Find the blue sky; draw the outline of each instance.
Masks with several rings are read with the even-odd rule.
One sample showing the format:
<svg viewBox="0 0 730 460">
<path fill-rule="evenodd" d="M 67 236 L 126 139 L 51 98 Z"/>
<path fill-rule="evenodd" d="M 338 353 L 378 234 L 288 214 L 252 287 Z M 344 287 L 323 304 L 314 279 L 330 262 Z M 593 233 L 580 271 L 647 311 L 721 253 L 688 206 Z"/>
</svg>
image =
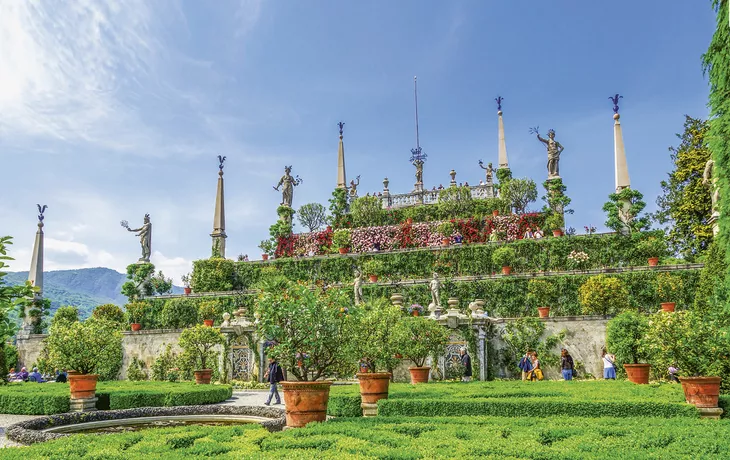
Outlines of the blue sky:
<svg viewBox="0 0 730 460">
<path fill-rule="evenodd" d="M 612 93 L 622 93 L 621 114 L 632 186 L 643 192 L 651 209 L 671 164 L 667 147 L 674 145 L 685 114 L 705 118 L 708 88 L 699 62 L 715 27 L 710 1 L 670 2 L 657 0 L 598 2 L 539 2 L 402 0 L 369 2 L 225 0 L 213 2 L 162 0 L 35 2 L 12 0 L 0 3 L 0 158 L 3 170 L 3 202 L 0 206 L 0 233 L 15 236 L 15 270 L 27 270 L 36 220 L 35 203 L 46 203 L 47 269 L 105 266 L 121 270 L 140 256 L 138 241 L 118 225 L 123 218 L 135 226 L 150 212 L 153 224 L 153 263 L 178 280 L 193 260 L 209 256 L 218 154 L 226 155 L 227 256 L 243 253 L 258 257 L 257 242 L 266 237 L 281 196 L 271 190 L 287 163 L 305 180 L 295 191 L 294 207 L 313 201 L 325 203 L 336 183 L 337 121 L 344 120 L 347 176 L 362 175 L 361 193 L 379 191 L 386 175 L 392 192 L 409 192 L 415 179 L 408 159 L 415 144 L 413 120 L 413 76 L 418 75 L 421 145 L 429 157 L 423 176 L 428 187 L 449 182 L 448 171 L 455 168 L 458 181 L 478 182 L 483 176 L 477 160 L 497 162 L 497 124 L 495 96 L 502 95 L 508 155 L 514 177 L 531 177 L 539 184 L 547 177 L 545 149 L 528 132 L 528 127 L 553 128 L 565 148 L 559 167 L 575 210 L 567 225 L 603 227 L 602 205 L 613 188 Z"/>
</svg>

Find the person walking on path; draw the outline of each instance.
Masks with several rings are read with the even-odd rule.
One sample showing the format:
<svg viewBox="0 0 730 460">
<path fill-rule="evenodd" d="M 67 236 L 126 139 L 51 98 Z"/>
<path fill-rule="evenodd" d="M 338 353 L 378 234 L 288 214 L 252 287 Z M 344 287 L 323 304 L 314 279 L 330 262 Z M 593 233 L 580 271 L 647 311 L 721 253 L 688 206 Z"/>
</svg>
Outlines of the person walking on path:
<svg viewBox="0 0 730 460">
<path fill-rule="evenodd" d="M 523 381 L 527 381 L 528 375 L 532 370 L 531 353 L 528 349 L 517 366 L 521 369 L 521 376 Z"/>
<path fill-rule="evenodd" d="M 561 369 L 564 380 L 568 381 L 572 380 L 574 371 L 574 363 L 573 359 L 566 349 L 563 348 L 561 351 Z"/>
<path fill-rule="evenodd" d="M 603 369 L 603 375 L 604 379 L 611 379 L 616 380 L 615 358 L 614 356 L 606 352 L 605 348 L 602 353 Z"/>
<path fill-rule="evenodd" d="M 472 379 L 472 370 L 471 357 L 467 352 L 465 347 L 460 348 L 461 362 L 465 369 L 464 374 L 461 381 L 468 382 Z"/>
<path fill-rule="evenodd" d="M 268 406 L 270 404 L 273 396 L 276 400 L 275 404 L 281 404 L 281 400 L 277 388 L 277 383 L 284 380 L 282 368 L 274 358 L 269 358 L 269 366 L 264 376 L 270 384 L 270 391 L 267 400 L 264 404 Z"/>
</svg>

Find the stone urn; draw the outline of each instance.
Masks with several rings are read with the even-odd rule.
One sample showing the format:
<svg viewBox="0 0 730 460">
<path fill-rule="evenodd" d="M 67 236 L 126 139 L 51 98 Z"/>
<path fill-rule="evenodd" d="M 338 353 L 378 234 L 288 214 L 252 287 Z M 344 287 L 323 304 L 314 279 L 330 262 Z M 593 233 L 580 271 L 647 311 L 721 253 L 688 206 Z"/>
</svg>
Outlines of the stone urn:
<svg viewBox="0 0 730 460">
<path fill-rule="evenodd" d="M 71 399 L 90 399 L 95 397 L 95 392 L 99 375 L 97 374 L 81 374 L 68 372 L 68 378 L 71 395 Z"/>
<path fill-rule="evenodd" d="M 360 387 L 361 401 L 365 404 L 375 404 L 379 400 L 388 398 L 389 385 L 391 374 L 389 373 L 357 373 Z"/>
<path fill-rule="evenodd" d="M 303 427 L 312 422 L 321 422 L 326 420 L 327 408 L 331 383 L 333 382 L 327 381 L 283 381 L 282 384 L 286 409 L 286 423 L 288 427 Z"/>
<path fill-rule="evenodd" d="M 681 377 L 680 380 L 685 396 L 686 402 L 694 405 L 699 408 L 714 408 L 718 407 L 721 379 L 720 377 Z"/>
<path fill-rule="evenodd" d="M 403 305 L 403 299 L 404 299 L 403 295 L 398 293 L 395 293 L 391 295 L 390 299 L 391 303 L 395 306 L 400 307 Z"/>
</svg>

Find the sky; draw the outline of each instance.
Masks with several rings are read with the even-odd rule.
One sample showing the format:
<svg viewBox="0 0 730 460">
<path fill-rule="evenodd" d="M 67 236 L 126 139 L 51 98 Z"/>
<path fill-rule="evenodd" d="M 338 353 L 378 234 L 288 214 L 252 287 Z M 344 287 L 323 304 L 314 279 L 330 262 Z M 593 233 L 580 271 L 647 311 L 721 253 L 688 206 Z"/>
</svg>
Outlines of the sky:
<svg viewBox="0 0 730 460">
<path fill-rule="evenodd" d="M 122 271 L 141 256 L 139 240 L 120 226 L 121 219 L 138 228 L 146 212 L 152 216 L 152 262 L 177 284 L 194 260 L 210 256 L 218 155 L 225 155 L 227 257 L 260 257 L 259 242 L 267 237 L 282 195 L 272 190 L 287 164 L 304 180 L 294 193 L 294 208 L 313 201 L 326 204 L 337 181 L 338 122 L 343 120 L 348 179 L 361 175 L 360 194 L 382 190 L 383 177 L 389 177 L 391 193 L 406 193 L 414 187 L 414 167 L 407 161 L 415 144 L 413 78 L 418 75 L 420 142 L 428 157 L 423 173 L 427 188 L 448 183 L 451 168 L 457 171 L 457 181 L 475 184 L 484 177 L 477 160 L 498 164 L 496 98 L 502 95 L 508 158 L 514 177 L 530 177 L 539 185 L 547 176 L 545 148 L 529 132 L 529 127 L 553 128 L 564 147 L 559 168 L 574 210 L 566 224 L 582 231 L 586 224 L 604 228 L 603 204 L 614 189 L 612 95 L 618 92 L 631 185 L 644 193 L 650 212 L 671 165 L 668 147 L 676 144 L 686 114 L 706 118 L 708 85 L 700 63 L 715 27 L 710 1 L 616 0 L 610 2 L 458 0 L 373 0 L 369 2 L 269 0 L 117 0 L 5 0 L 0 3 L 0 234 L 14 236 L 12 271 L 28 270 L 37 220 L 36 203 L 45 204 L 45 270 L 104 266 Z"/>
</svg>

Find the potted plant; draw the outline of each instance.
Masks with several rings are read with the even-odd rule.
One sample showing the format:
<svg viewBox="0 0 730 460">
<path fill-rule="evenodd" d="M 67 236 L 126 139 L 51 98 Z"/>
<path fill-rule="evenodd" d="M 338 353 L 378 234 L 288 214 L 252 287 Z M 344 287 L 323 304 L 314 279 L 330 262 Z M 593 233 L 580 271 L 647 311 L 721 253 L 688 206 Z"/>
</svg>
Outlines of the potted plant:
<svg viewBox="0 0 730 460">
<path fill-rule="evenodd" d="M 448 330 L 435 321 L 425 317 L 409 317 L 403 319 L 399 322 L 395 332 L 398 347 L 403 355 L 415 365 L 409 368 L 412 384 L 428 382 L 431 367 L 425 365 L 429 356 L 442 354 L 449 337 Z"/>
<path fill-rule="evenodd" d="M 371 282 L 377 282 L 379 275 L 383 274 L 384 269 L 384 265 L 382 261 L 375 258 L 373 258 L 363 263 L 363 273 L 367 274 Z"/>
<path fill-rule="evenodd" d="M 61 322 L 53 326 L 46 340 L 49 356 L 56 367 L 71 370 L 68 377 L 72 399 L 89 399 L 94 398 L 99 373 L 104 370 L 108 363 L 122 360 L 122 335 L 111 323 L 90 319 L 82 322 L 77 321 L 71 323 Z"/>
<path fill-rule="evenodd" d="M 415 316 L 414 317 L 423 315 L 424 309 L 424 307 L 419 304 L 414 303 L 409 307 L 408 308 L 408 312 L 411 316 Z"/>
<path fill-rule="evenodd" d="M 351 243 L 351 233 L 349 229 L 337 229 L 333 234 L 333 243 L 338 249 L 340 254 L 346 254 L 349 250 Z"/>
<path fill-rule="evenodd" d="M 563 216 L 561 214 L 552 212 L 545 220 L 544 226 L 547 231 L 552 231 L 554 237 L 559 237 L 563 235 L 563 228 L 565 224 Z"/>
<path fill-rule="evenodd" d="M 492 255 L 492 260 L 495 265 L 502 267 L 502 275 L 508 275 L 511 273 L 512 265 L 516 259 L 516 251 L 511 247 L 506 245 L 496 249 Z"/>
<path fill-rule="evenodd" d="M 499 215 L 499 210 L 496 209 L 492 211 L 493 218 L 494 217 L 500 216 Z"/>
<path fill-rule="evenodd" d="M 214 323 L 214 319 L 217 313 L 217 301 L 204 301 L 200 303 L 198 310 L 199 310 L 199 316 L 203 323 L 207 327 L 212 327 Z"/>
<path fill-rule="evenodd" d="M 179 345 L 190 358 L 194 360 L 194 373 L 196 384 L 210 384 L 212 373 L 212 369 L 208 366 L 215 363 L 218 355 L 212 350 L 215 346 L 225 344 L 225 337 L 216 329 L 202 325 L 197 325 L 184 330 L 181 334 L 179 340 Z"/>
<path fill-rule="evenodd" d="M 607 349 L 616 356 L 616 364 L 622 364 L 630 381 L 637 384 L 648 384 L 651 365 L 643 362 L 647 360 L 648 355 L 644 343 L 649 324 L 646 317 L 630 310 L 619 314 L 608 322 L 607 329 Z"/>
<path fill-rule="evenodd" d="M 578 291 L 578 299 L 582 307 L 583 313 L 587 315 L 604 315 L 616 314 L 629 308 L 629 292 L 623 280 L 603 274 L 589 277 L 580 287 Z"/>
<path fill-rule="evenodd" d="M 274 242 L 270 239 L 260 241 L 259 247 L 262 251 L 262 260 L 267 261 L 270 255 L 274 253 L 275 247 Z"/>
<path fill-rule="evenodd" d="M 664 239 L 659 237 L 651 236 L 639 242 L 636 247 L 637 251 L 644 257 L 647 258 L 648 264 L 653 267 L 657 266 L 660 257 L 666 255 L 667 251 L 667 245 Z"/>
<path fill-rule="evenodd" d="M 442 236 L 442 246 L 446 246 L 450 245 L 452 236 L 454 232 L 455 228 L 454 224 L 450 221 L 446 221 L 438 225 L 437 229 L 438 233 Z"/>
<path fill-rule="evenodd" d="M 181 276 L 181 280 L 184 286 L 184 294 L 186 295 L 190 295 L 192 291 L 192 290 L 190 286 L 191 276 L 189 273 Z"/>
<path fill-rule="evenodd" d="M 674 312 L 675 310 L 677 300 L 680 298 L 683 291 L 683 281 L 681 277 L 672 274 L 668 272 L 663 272 L 658 274 L 656 279 L 657 285 L 657 294 L 659 298 L 662 310 L 668 312 Z"/>
<path fill-rule="evenodd" d="M 528 281 L 528 293 L 527 298 L 528 302 L 537 308 L 540 318 L 547 318 L 549 315 L 551 302 L 554 300 L 556 291 L 555 286 L 549 281 L 537 279 L 532 279 Z"/>
<path fill-rule="evenodd" d="M 354 330 L 348 345 L 352 348 L 348 354 L 360 360 L 361 366 L 361 372 L 357 373 L 360 386 L 361 399 L 363 404 L 376 404 L 379 399 L 388 399 L 389 383 L 392 376 L 392 371 L 399 363 L 399 345 L 396 339 L 395 331 L 403 316 L 400 307 L 383 300 L 366 305 L 364 309 L 356 309 L 349 321 Z"/>
<path fill-rule="evenodd" d="M 131 331 L 139 331 L 142 326 L 141 322 L 142 322 L 144 318 L 147 305 L 146 303 L 138 301 L 133 302 L 129 303 L 125 306 L 130 323 Z"/>
<path fill-rule="evenodd" d="M 338 290 L 312 290 L 307 286 L 286 281 L 277 289 L 265 289 L 256 300 L 256 312 L 259 316 L 256 326 L 258 335 L 277 343 L 268 349 L 268 356 L 277 359 L 288 372 L 288 380 L 282 383 L 286 408 L 287 426 L 302 427 L 311 421 L 325 421 L 331 381 L 320 380 L 337 373 L 346 374 L 352 371 L 352 367 L 357 358 L 348 353 L 352 332 L 348 311 L 352 304 L 346 292 Z"/>
</svg>

